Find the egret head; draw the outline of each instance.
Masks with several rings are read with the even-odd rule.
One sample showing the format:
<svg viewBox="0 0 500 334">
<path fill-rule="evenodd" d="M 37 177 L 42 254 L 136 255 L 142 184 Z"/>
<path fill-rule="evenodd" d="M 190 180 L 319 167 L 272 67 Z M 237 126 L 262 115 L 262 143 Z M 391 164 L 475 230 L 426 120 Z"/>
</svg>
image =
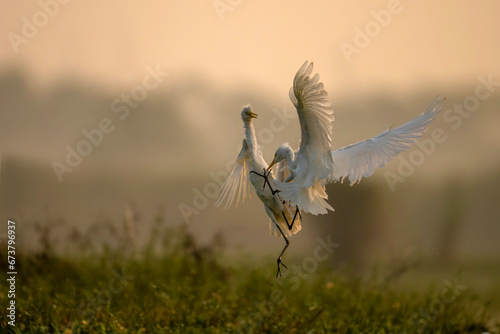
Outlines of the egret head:
<svg viewBox="0 0 500 334">
<path fill-rule="evenodd" d="M 242 119 L 244 122 L 248 122 L 251 121 L 252 118 L 257 118 L 257 114 L 256 114 L 252 112 L 252 107 L 249 105 L 245 105 L 241 113 Z"/>
<path fill-rule="evenodd" d="M 270 165 L 269 164 L 268 170 L 270 170 L 274 164 L 278 163 L 284 159 L 293 159 L 293 151 L 289 144 L 287 143 L 283 143 L 276 151 L 273 160 Z"/>
</svg>

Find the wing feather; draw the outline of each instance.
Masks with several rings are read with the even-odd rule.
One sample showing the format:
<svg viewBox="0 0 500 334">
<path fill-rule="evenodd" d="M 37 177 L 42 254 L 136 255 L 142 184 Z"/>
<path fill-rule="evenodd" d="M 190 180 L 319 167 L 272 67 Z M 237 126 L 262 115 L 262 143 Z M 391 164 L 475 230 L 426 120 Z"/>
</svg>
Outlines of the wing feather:
<svg viewBox="0 0 500 334">
<path fill-rule="evenodd" d="M 326 92 L 323 83 L 319 82 L 319 74 L 310 76 L 313 70 L 313 64 L 306 61 L 295 75 L 292 87 L 289 94 L 292 102 L 297 110 L 301 131 L 301 141 L 296 155 L 295 166 L 291 166 L 295 171 L 295 178 L 289 183 L 280 182 L 278 187 L 282 192 L 281 194 L 285 200 L 290 201 L 292 205 L 298 205 L 300 209 L 313 214 L 326 213 L 327 209 L 334 210 L 325 200 L 327 196 L 323 189 L 326 178 L 333 173 L 332 148 L 332 140 L 331 136 L 334 118 L 332 109 Z"/>
<path fill-rule="evenodd" d="M 249 173 L 251 169 L 251 156 L 246 139 L 243 139 L 242 147 L 236 161 L 219 191 L 217 196 L 217 200 L 215 204 L 218 207 L 224 203 L 224 209 L 229 208 L 236 198 L 235 207 L 241 202 L 245 201 L 246 198 L 250 198 L 255 191 L 249 179 Z"/>
<path fill-rule="evenodd" d="M 319 80 L 319 74 L 316 73 L 311 79 L 310 75 L 313 69 L 313 64 L 306 61 L 296 74 L 294 79 L 293 86 L 290 91 L 290 99 L 297 109 L 301 130 L 301 141 L 297 157 L 307 163 L 303 164 L 305 176 L 302 181 L 305 188 L 309 188 L 316 182 L 327 177 L 333 172 L 333 165 L 330 152 L 332 148 L 331 138 L 332 124 L 334 120 L 333 111 L 330 105 L 327 92 L 324 90 L 324 86 Z"/>
<path fill-rule="evenodd" d="M 389 129 L 385 131 L 373 138 L 332 151 L 332 156 L 334 164 L 334 169 L 327 182 L 342 181 L 347 177 L 352 185 L 361 181 L 361 177 L 369 177 L 374 173 L 375 169 L 383 167 L 396 155 L 409 149 L 423 134 L 426 130 L 428 126 L 441 110 L 441 105 L 445 99 L 439 95 L 432 103 L 424 113 L 409 122 L 394 129 Z"/>
</svg>

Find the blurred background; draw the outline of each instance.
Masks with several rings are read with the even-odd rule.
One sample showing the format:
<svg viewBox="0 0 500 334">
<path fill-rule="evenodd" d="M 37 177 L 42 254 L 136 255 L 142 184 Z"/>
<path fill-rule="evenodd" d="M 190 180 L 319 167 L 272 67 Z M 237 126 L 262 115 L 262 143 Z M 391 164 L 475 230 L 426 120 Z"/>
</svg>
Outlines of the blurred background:
<svg viewBox="0 0 500 334">
<path fill-rule="evenodd" d="M 310 1 L 306 3 L 214 0 L 182 2 L 72 1 L 43 0 L 39 2 L 9 2 L 0 13 L 0 153 L 0 220 L 16 220 L 18 248 L 37 253 L 46 242 L 56 251 L 71 251 L 74 240 L 85 240 L 93 247 L 114 242 L 112 236 L 121 231 L 139 246 L 149 238 L 160 217 L 166 226 L 185 225 L 202 243 L 220 235 L 230 254 L 278 255 L 283 242 L 268 235 L 268 217 L 256 197 L 226 211 L 215 207 L 215 193 L 237 155 L 244 135 L 240 116 L 241 106 L 250 102 L 259 117 L 254 123 L 267 162 L 282 142 L 298 143 L 300 132 L 294 108 L 287 96 L 295 73 L 305 60 L 313 61 L 335 109 L 334 146 L 340 147 L 372 137 L 395 124 L 400 125 L 421 114 L 439 93 L 447 98 L 443 109 L 422 139 L 428 146 L 416 146 L 358 185 L 331 184 L 327 188 L 334 211 L 320 218 L 305 214 L 302 232 L 292 238 L 288 253 L 302 258 L 311 255 L 319 237 L 330 234 L 333 241 L 342 244 L 331 261 L 361 271 L 378 263 L 417 262 L 441 268 L 462 269 L 470 283 L 479 282 L 476 289 L 494 290 L 499 279 L 494 274 L 500 264 L 500 189 L 500 66 L 498 1 L 465 2 L 373 1 L 364 5 L 340 1 Z M 432 130 L 440 129 L 442 141 L 433 141 Z"/>
</svg>

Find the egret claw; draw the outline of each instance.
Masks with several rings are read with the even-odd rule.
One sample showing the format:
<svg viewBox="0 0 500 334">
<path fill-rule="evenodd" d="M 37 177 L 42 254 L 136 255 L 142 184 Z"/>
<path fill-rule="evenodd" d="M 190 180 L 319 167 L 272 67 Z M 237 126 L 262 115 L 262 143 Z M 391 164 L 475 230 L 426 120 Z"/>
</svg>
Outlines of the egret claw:
<svg viewBox="0 0 500 334">
<path fill-rule="evenodd" d="M 289 268 L 281 261 L 281 258 L 278 258 L 277 262 L 278 268 L 276 276 L 277 279 L 278 276 L 282 277 L 281 268 L 280 269 L 280 264 L 287 269 Z"/>
</svg>

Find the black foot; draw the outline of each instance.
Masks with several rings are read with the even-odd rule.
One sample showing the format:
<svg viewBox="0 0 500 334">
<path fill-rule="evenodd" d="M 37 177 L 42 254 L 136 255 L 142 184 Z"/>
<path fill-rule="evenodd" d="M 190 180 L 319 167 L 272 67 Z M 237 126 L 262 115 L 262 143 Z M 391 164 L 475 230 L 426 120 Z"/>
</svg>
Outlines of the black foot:
<svg viewBox="0 0 500 334">
<path fill-rule="evenodd" d="M 250 173 L 253 173 L 264 178 L 263 190 L 265 190 L 266 183 L 268 185 L 270 189 L 273 196 L 277 193 L 281 192 L 279 191 L 281 190 L 273 190 L 270 183 L 268 179 L 269 174 L 270 176 L 271 171 L 266 171 L 265 167 L 264 169 L 263 167 L 263 174 L 260 174 L 254 171 L 250 171 Z"/>
<path fill-rule="evenodd" d="M 288 269 L 288 268 L 281 260 L 281 258 L 278 258 L 277 263 L 278 268 L 276 276 L 277 279 L 278 276 L 282 277 L 282 275 L 280 266 L 281 264 L 284 268 Z"/>
<path fill-rule="evenodd" d="M 272 190 L 270 191 L 273 191 L 269 182 L 268 177 L 270 175 L 270 171 L 266 171 L 265 167 L 264 169 L 263 167 L 263 176 L 265 180 L 264 179 L 263 190 L 265 190 L 266 183 L 267 184 L 268 184 L 270 189 Z"/>
</svg>

